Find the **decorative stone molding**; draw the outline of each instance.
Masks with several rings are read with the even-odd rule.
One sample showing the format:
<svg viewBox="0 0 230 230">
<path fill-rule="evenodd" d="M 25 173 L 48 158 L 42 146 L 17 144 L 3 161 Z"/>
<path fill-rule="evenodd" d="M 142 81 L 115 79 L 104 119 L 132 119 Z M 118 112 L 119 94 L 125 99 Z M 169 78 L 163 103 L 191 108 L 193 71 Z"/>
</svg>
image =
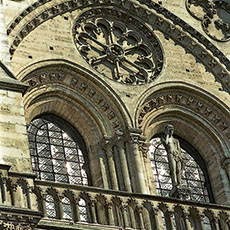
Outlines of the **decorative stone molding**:
<svg viewBox="0 0 230 230">
<path fill-rule="evenodd" d="M 19 224 L 14 223 L 10 222 L 4 222 L 0 220 L 0 226 L 2 226 L 4 230 L 30 230 L 34 229 L 34 226 L 28 225 L 29 224 L 24 225 L 26 224 L 23 225 L 19 223 Z"/>
<path fill-rule="evenodd" d="M 106 0 L 94 0 L 78 1 L 73 0 L 59 3 L 55 1 L 48 5 L 46 1 L 39 1 L 28 8 L 8 27 L 8 34 L 13 34 L 13 41 L 10 50 L 12 56 L 20 43 L 31 31 L 44 22 L 58 15 L 73 11 L 79 8 L 89 7 L 91 3 L 96 3 L 100 6 L 106 7 L 112 4 L 114 9 L 116 5 L 123 8 L 125 12 L 129 12 L 136 16 L 141 18 L 155 29 L 159 29 L 163 33 L 167 35 L 178 44 L 185 48 L 187 53 L 188 51 L 195 56 L 198 60 L 204 64 L 208 71 L 212 72 L 216 80 L 222 84 L 222 88 L 227 92 L 230 92 L 230 76 L 226 68 L 230 71 L 230 62 L 220 50 L 201 34 L 189 25 L 166 9 L 157 3 L 156 3 L 151 0 L 144 1 L 142 0 L 138 0 L 139 4 L 129 0 L 110 0 L 109 2 Z M 26 16 L 27 18 L 27 24 L 22 24 Z M 42 9 L 41 5 L 47 6 Z M 34 13 L 36 8 L 36 14 Z"/>
<path fill-rule="evenodd" d="M 124 11 L 108 8 L 97 8 L 86 11 L 78 17 L 74 25 L 73 34 L 76 46 L 83 57 L 89 64 L 105 77 L 108 77 L 119 82 L 127 84 L 134 84 L 138 85 L 148 83 L 154 80 L 160 73 L 163 67 L 163 53 L 158 40 L 152 31 L 138 20 L 133 17 L 128 15 Z"/>
<path fill-rule="evenodd" d="M 106 116 L 114 130 L 121 130 L 121 122 L 119 117 L 117 116 L 116 111 L 108 100 L 102 93 L 97 90 L 93 84 L 88 81 L 82 78 L 83 74 L 79 73 L 74 74 L 67 71 L 60 70 L 56 70 L 54 68 L 49 70 L 39 71 L 36 73 L 33 72 L 27 76 L 22 80 L 25 83 L 29 84 L 30 87 L 28 88 L 27 93 L 33 89 L 42 85 L 58 83 L 56 84 L 62 84 L 72 89 L 77 92 L 82 96 L 83 96 L 92 103 L 93 103 L 96 108 Z"/>
<path fill-rule="evenodd" d="M 225 0 L 215 0 L 217 1 L 209 0 L 186 0 L 186 7 L 189 13 L 195 18 L 201 21 L 204 32 L 211 38 L 217 41 L 221 42 L 225 42 L 230 40 L 230 3 Z M 224 15 L 222 12 L 225 12 L 225 17 Z"/>
<path fill-rule="evenodd" d="M 226 170 L 229 180 L 230 178 L 230 157 L 226 157 L 228 158 L 223 159 L 221 163 L 222 168 Z"/>
<path fill-rule="evenodd" d="M 158 110 L 161 106 L 170 105 L 176 105 L 185 107 L 190 109 L 196 113 L 200 114 L 202 116 L 211 123 L 226 136 L 226 138 L 230 139 L 230 124 L 226 118 L 222 117 L 222 115 L 217 110 L 210 107 L 210 105 L 203 101 L 195 97 L 180 93 L 167 93 L 163 94 L 159 94 L 153 97 L 146 102 L 144 104 L 141 108 L 138 117 L 138 123 L 140 128 L 141 128 L 144 120 L 147 115 L 154 111 Z"/>
</svg>

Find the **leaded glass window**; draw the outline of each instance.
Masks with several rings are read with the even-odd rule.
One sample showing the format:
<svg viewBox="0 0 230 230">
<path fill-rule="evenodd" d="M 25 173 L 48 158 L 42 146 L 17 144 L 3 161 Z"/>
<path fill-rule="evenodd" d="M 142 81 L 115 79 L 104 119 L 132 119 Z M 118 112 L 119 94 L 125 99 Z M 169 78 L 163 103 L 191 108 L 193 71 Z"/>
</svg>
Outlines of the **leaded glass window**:
<svg viewBox="0 0 230 230">
<path fill-rule="evenodd" d="M 64 219 L 68 220 L 72 220 L 72 212 L 71 203 L 70 199 L 65 196 L 64 196 L 62 200 L 63 214 Z"/>
<path fill-rule="evenodd" d="M 29 138 L 30 150 L 32 162 L 32 167 L 34 171 L 37 175 L 39 179 L 44 180 L 60 182 L 74 184 L 84 185 L 88 185 L 87 173 L 85 168 L 85 161 L 83 153 L 78 143 L 64 130 L 56 123 L 44 118 L 38 118 L 33 120 L 30 124 L 28 128 L 28 134 Z"/>
<path fill-rule="evenodd" d="M 168 162 L 167 153 L 159 137 L 157 137 L 150 140 L 150 159 L 153 172 L 155 179 L 156 184 L 156 188 L 158 195 L 163 196 L 168 196 L 172 188 L 172 181 L 170 175 L 169 163 Z M 182 173 L 182 185 L 186 186 L 190 188 L 190 196 L 189 194 L 191 200 L 206 202 L 210 202 L 208 191 L 206 186 L 206 182 L 203 170 L 201 168 L 191 155 L 182 147 L 182 153 L 184 165 L 184 169 Z"/>
<path fill-rule="evenodd" d="M 87 222 L 88 220 L 88 216 L 86 202 L 85 200 L 81 198 L 79 201 L 79 205 L 80 219 L 81 222 Z"/>
<path fill-rule="evenodd" d="M 47 217 L 52 218 L 57 218 L 57 214 L 56 212 L 54 199 L 49 193 L 46 197 L 46 207 Z"/>
</svg>

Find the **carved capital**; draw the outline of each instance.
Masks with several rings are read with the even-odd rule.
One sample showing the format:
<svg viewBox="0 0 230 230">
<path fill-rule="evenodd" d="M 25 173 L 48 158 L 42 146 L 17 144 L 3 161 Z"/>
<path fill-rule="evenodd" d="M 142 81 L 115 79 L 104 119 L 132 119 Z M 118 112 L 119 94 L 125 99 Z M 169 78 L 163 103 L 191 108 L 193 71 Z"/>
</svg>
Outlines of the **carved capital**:
<svg viewBox="0 0 230 230">
<path fill-rule="evenodd" d="M 129 132 L 127 134 L 127 139 L 129 139 L 132 144 L 139 144 L 141 142 L 145 141 L 145 137 L 142 134 L 142 130 L 140 129 L 133 128 L 129 128 Z"/>
<path fill-rule="evenodd" d="M 107 154 L 112 154 L 112 149 L 114 142 L 113 144 L 113 139 L 112 137 L 104 136 L 104 137 L 101 141 L 101 145 L 104 150 L 105 150 Z"/>
</svg>

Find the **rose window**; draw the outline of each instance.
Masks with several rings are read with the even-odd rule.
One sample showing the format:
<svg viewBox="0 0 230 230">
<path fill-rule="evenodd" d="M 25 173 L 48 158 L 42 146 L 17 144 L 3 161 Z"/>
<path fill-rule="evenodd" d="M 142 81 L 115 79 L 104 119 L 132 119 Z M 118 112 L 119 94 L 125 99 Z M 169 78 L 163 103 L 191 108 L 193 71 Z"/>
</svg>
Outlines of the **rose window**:
<svg viewBox="0 0 230 230">
<path fill-rule="evenodd" d="M 115 9 L 97 9 L 99 8 L 86 12 L 77 19 L 75 23 L 73 33 L 76 45 L 80 53 L 89 64 L 104 76 L 122 83 L 131 84 L 144 84 L 153 81 L 161 72 L 163 65 L 163 53 L 158 40 L 151 30 L 134 18 L 120 11 L 116 11 Z"/>
</svg>

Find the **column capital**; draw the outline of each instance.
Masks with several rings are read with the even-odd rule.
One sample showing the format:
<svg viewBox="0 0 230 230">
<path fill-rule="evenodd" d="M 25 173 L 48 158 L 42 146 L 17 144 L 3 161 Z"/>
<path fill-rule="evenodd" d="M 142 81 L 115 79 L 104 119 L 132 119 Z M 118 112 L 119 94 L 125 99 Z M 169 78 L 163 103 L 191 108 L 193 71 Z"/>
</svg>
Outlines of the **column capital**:
<svg viewBox="0 0 230 230">
<path fill-rule="evenodd" d="M 128 139 L 133 143 L 138 144 L 145 141 L 146 139 L 142 132 L 142 130 L 137 128 L 128 128 L 128 132 L 126 133 L 127 139 Z"/>
<path fill-rule="evenodd" d="M 117 146 L 118 148 L 122 148 L 123 150 L 124 146 L 124 143 L 126 138 L 125 137 L 123 133 L 124 132 L 118 131 L 116 131 L 114 137 L 114 142 Z"/>
<path fill-rule="evenodd" d="M 112 152 L 113 142 L 113 138 L 110 136 L 104 136 L 101 141 L 101 145 L 102 147 L 106 152 L 108 154 Z"/>
</svg>

